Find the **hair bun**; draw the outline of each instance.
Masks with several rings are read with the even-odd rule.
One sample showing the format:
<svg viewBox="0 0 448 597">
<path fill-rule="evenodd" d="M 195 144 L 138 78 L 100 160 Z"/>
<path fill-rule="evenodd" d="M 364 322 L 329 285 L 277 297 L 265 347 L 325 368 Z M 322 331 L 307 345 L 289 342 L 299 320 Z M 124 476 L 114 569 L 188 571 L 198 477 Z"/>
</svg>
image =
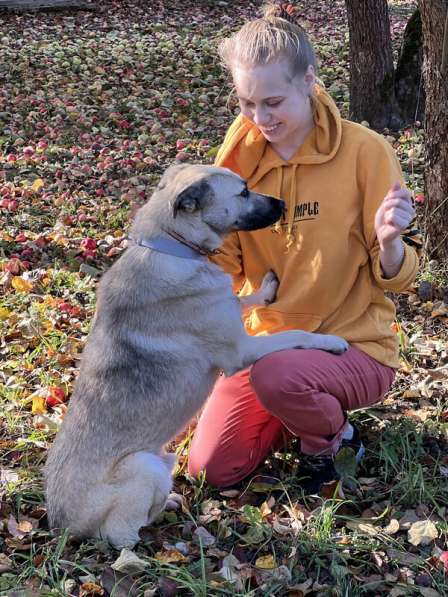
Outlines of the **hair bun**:
<svg viewBox="0 0 448 597">
<path fill-rule="evenodd" d="M 289 3 L 279 2 L 272 2 L 265 5 L 263 9 L 264 13 L 264 18 L 268 19 L 281 18 L 290 22 L 296 24 L 297 11 L 297 7 Z"/>
</svg>

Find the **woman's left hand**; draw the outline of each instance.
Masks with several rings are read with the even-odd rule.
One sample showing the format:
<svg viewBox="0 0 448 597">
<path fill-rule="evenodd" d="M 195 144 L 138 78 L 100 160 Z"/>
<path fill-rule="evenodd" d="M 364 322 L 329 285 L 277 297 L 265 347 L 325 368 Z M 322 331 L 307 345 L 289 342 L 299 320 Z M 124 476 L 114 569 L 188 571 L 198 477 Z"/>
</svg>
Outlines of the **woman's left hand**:
<svg viewBox="0 0 448 597">
<path fill-rule="evenodd" d="M 401 233 L 409 226 L 415 215 L 415 211 L 412 202 L 412 197 L 410 192 L 406 187 L 401 187 L 400 183 L 395 183 L 388 192 L 376 213 L 375 220 L 375 230 L 381 251 L 385 251 L 390 246 L 399 238 Z"/>
</svg>

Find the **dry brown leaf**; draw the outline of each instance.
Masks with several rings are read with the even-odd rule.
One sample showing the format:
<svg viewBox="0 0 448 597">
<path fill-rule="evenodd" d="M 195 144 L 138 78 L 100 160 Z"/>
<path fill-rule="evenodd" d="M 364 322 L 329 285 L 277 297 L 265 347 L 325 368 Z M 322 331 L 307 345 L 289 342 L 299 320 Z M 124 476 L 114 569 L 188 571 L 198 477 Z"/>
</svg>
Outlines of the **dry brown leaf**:
<svg viewBox="0 0 448 597">
<path fill-rule="evenodd" d="M 100 596 L 104 595 L 104 589 L 99 585 L 95 583 L 91 582 L 86 582 L 81 585 L 80 590 L 80 594 L 79 592 L 80 597 L 85 597 L 93 595 L 100 595 Z"/>
<path fill-rule="evenodd" d="M 408 531 L 408 538 L 409 542 L 415 546 L 420 545 L 427 545 L 431 542 L 438 537 L 438 532 L 436 526 L 431 521 L 427 520 L 414 522 L 411 526 Z"/>
<path fill-rule="evenodd" d="M 132 551 L 127 548 L 122 549 L 118 558 L 111 564 L 111 568 L 119 572 L 127 574 L 136 574 L 141 573 L 144 569 L 148 567 L 148 563 L 141 559 Z"/>
<path fill-rule="evenodd" d="M 197 543 L 200 543 L 203 547 L 207 547 L 211 546 L 216 542 L 216 538 L 212 535 L 203 527 L 198 527 L 193 534 L 195 538 Z"/>
<path fill-rule="evenodd" d="M 401 530 L 405 530 L 409 529 L 411 525 L 415 522 L 420 520 L 415 511 L 413 510 L 408 509 L 400 519 L 399 522 L 400 528 Z"/>
<path fill-rule="evenodd" d="M 185 562 L 186 560 L 185 556 L 178 550 L 174 548 L 170 549 L 167 549 L 163 551 L 160 551 L 155 554 L 155 558 L 162 563 L 168 564 L 169 563 Z"/>
<path fill-rule="evenodd" d="M 387 526 L 383 529 L 386 534 L 392 535 L 396 533 L 400 530 L 400 525 L 397 519 L 391 519 Z"/>
<path fill-rule="evenodd" d="M 361 534 L 372 536 L 376 536 L 380 533 L 381 529 L 374 526 L 374 525 L 360 521 L 353 520 L 347 522 L 346 526 L 352 530 L 354 530 Z"/>
<path fill-rule="evenodd" d="M 7 558 L 6 554 L 0 553 L 0 574 L 2 574 L 9 571 L 13 569 L 13 564 L 12 560 L 8 557 Z"/>
<path fill-rule="evenodd" d="M 273 555 L 271 554 L 267 554 L 269 555 L 261 556 L 256 560 L 255 565 L 256 567 L 264 569 L 272 570 L 277 567 L 277 564 Z"/>
</svg>

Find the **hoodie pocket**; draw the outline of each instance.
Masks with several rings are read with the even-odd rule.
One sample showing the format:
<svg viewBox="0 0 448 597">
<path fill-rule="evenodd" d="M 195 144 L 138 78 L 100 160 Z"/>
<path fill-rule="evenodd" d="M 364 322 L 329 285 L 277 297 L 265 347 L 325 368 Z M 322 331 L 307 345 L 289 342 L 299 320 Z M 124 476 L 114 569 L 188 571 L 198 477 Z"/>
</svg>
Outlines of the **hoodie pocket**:
<svg viewBox="0 0 448 597">
<path fill-rule="evenodd" d="M 250 315 L 246 321 L 246 327 L 248 332 L 252 335 L 265 334 L 269 334 L 281 331 L 297 329 L 309 332 L 315 332 L 320 326 L 322 322 L 322 318 L 314 314 L 306 313 L 284 313 L 270 309 L 260 308 L 254 310 Z"/>
</svg>

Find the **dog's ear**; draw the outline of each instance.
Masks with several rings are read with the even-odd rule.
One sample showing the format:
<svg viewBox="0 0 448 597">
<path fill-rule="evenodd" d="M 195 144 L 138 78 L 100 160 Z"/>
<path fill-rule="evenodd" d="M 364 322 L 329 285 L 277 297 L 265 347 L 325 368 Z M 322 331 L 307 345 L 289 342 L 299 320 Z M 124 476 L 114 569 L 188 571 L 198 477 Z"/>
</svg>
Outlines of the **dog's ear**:
<svg viewBox="0 0 448 597">
<path fill-rule="evenodd" d="M 178 195 L 173 206 L 173 217 L 176 218 L 179 211 L 184 211 L 187 213 L 193 213 L 198 210 L 199 210 L 204 206 L 205 198 L 209 189 L 209 185 L 204 181 L 198 181 L 189 186 L 181 192 Z"/>
</svg>

